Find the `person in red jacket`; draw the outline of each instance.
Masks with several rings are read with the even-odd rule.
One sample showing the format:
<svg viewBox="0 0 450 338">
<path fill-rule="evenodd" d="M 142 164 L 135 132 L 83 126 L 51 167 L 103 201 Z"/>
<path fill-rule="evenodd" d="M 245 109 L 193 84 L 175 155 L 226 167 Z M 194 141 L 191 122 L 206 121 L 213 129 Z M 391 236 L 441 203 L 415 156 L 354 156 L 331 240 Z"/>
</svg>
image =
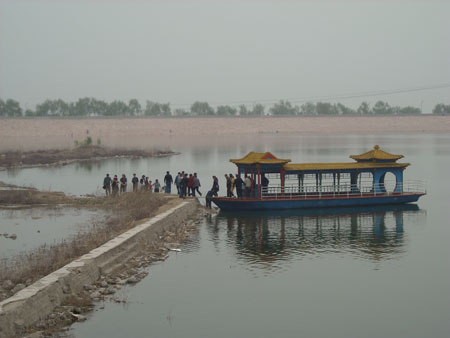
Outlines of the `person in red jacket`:
<svg viewBox="0 0 450 338">
<path fill-rule="evenodd" d="M 194 180 L 194 176 L 191 174 L 189 174 L 188 189 L 188 195 L 191 196 L 195 196 L 195 193 L 193 187 Z"/>
</svg>

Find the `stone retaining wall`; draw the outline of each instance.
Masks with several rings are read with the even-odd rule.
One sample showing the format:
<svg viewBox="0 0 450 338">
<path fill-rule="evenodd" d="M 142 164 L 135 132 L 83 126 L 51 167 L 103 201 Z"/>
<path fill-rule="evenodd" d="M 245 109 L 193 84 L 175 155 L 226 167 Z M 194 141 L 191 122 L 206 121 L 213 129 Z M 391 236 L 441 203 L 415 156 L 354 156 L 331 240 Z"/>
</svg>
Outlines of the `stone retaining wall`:
<svg viewBox="0 0 450 338">
<path fill-rule="evenodd" d="M 13 337 L 21 334 L 30 326 L 49 315 L 55 307 L 60 305 L 66 297 L 82 291 L 84 285 L 93 283 L 102 275 L 108 274 L 116 268 L 120 267 L 121 263 L 137 254 L 142 247 L 158 240 L 160 235 L 165 231 L 170 230 L 187 221 L 195 214 L 199 205 L 197 200 L 187 200 L 139 225 L 113 239 L 54 272 L 48 275 L 4 301 L 0 302 L 0 338 Z"/>
</svg>

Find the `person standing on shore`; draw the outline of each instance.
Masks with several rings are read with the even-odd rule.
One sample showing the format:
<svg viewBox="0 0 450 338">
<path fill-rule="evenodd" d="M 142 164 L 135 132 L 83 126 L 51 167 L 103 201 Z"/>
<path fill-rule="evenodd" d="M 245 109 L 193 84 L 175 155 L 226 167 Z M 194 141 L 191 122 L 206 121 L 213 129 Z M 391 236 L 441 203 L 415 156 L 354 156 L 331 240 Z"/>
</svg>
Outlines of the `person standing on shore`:
<svg viewBox="0 0 450 338">
<path fill-rule="evenodd" d="M 182 198 L 183 198 L 183 192 L 184 178 L 184 174 L 180 173 L 179 184 L 179 197 Z"/>
<path fill-rule="evenodd" d="M 159 193 L 160 191 L 161 185 L 158 180 L 159 179 L 155 179 L 155 181 L 153 185 L 154 191 L 155 193 Z"/>
<path fill-rule="evenodd" d="M 188 185 L 189 181 L 188 175 L 186 174 L 184 174 L 180 184 L 181 186 L 181 191 L 180 196 L 181 198 L 185 198 L 187 194 Z"/>
<path fill-rule="evenodd" d="M 241 175 L 237 175 L 236 180 L 235 178 L 235 183 L 237 195 L 238 198 L 242 198 L 242 187 L 244 183 L 244 182 L 240 176 Z"/>
<path fill-rule="evenodd" d="M 194 173 L 193 190 L 193 196 L 195 196 L 195 192 L 196 190 L 201 197 L 202 195 L 202 194 L 199 190 L 199 188 L 201 185 L 199 180 L 197 176 L 197 173 Z"/>
<path fill-rule="evenodd" d="M 133 175 L 132 182 L 133 192 L 137 192 L 138 188 L 139 179 L 137 178 L 135 172 Z"/>
<path fill-rule="evenodd" d="M 194 178 L 192 174 L 189 174 L 188 185 L 188 194 L 189 196 L 193 196 L 193 186 Z"/>
<path fill-rule="evenodd" d="M 177 193 L 179 196 L 180 192 L 180 186 L 181 174 L 179 171 L 177 174 L 174 182 L 176 186 L 177 190 Z"/>
<path fill-rule="evenodd" d="M 140 183 L 141 189 L 142 190 L 146 188 L 145 175 L 142 175 L 140 179 Z"/>
<path fill-rule="evenodd" d="M 171 184 L 173 183 L 173 179 L 168 170 L 164 178 L 165 188 L 165 193 L 171 194 Z"/>
<path fill-rule="evenodd" d="M 105 189 L 106 196 L 112 195 L 111 194 L 111 178 L 107 172 L 105 179 L 104 177 L 103 185 L 103 189 Z"/>
<path fill-rule="evenodd" d="M 120 191 L 121 193 L 126 192 L 127 184 L 127 179 L 125 174 L 122 174 L 122 176 L 120 180 Z"/>
<path fill-rule="evenodd" d="M 112 196 L 114 197 L 118 196 L 119 188 L 119 183 L 117 175 L 114 175 L 114 177 L 112 181 Z"/>
</svg>

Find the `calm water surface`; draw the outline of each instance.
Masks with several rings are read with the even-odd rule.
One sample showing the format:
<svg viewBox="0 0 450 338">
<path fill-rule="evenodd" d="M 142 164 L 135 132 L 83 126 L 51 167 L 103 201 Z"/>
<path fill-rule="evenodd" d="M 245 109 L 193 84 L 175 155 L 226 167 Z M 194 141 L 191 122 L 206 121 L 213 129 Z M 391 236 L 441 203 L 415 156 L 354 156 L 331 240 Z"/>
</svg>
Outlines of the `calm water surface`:
<svg viewBox="0 0 450 338">
<path fill-rule="evenodd" d="M 0 259 L 5 258 L 9 258 L 23 251 L 29 251 L 35 249 L 44 244 L 49 245 L 58 243 L 63 240 L 80 232 L 86 231 L 92 224 L 93 221 L 100 218 L 101 212 L 89 210 L 72 208 L 33 208 L 29 209 L 0 209 L 0 234 L 17 234 L 17 239 L 13 240 L 4 236 L 0 236 Z"/>
<path fill-rule="evenodd" d="M 48 169 L 34 169 L 0 173 L 0 180 L 15 183 L 26 183 L 76 194 L 90 193 L 97 190 L 105 173 L 150 174 L 151 179 L 162 178 L 165 171 L 198 171 L 205 192 L 211 183 L 210 177 L 236 171 L 227 159 L 240 157 L 251 151 L 270 151 L 282 158 L 290 158 L 295 162 L 347 161 L 349 155 L 365 152 L 378 143 L 386 151 L 405 155 L 404 161 L 413 164 L 405 171 L 405 179 L 419 179 L 427 182 L 428 195 L 420 200 L 417 206 L 327 210 L 283 213 L 221 214 L 205 219 L 179 253 L 172 253 L 167 261 L 150 267 L 150 275 L 136 286 L 124 288 L 121 293 L 129 298 L 125 306 L 106 302 L 104 310 L 96 311 L 87 322 L 74 324 L 72 332 L 76 337 L 330 337 L 450 337 L 450 245 L 450 211 L 448 169 L 450 165 L 450 134 L 384 135 L 301 136 L 291 135 L 261 135 L 253 140 L 205 140 L 205 145 L 191 149 L 188 144 L 177 144 L 173 149 L 183 153 L 169 158 L 127 161 L 113 160 Z"/>
<path fill-rule="evenodd" d="M 74 163 L 66 166 L 0 171 L 0 180 L 19 185 L 26 185 L 80 195 L 95 193 L 103 193 L 101 187 L 105 173 L 121 175 L 125 173 L 130 181 L 133 173 L 149 176 L 152 181 L 156 179 L 162 180 L 167 170 L 173 173 L 183 170 L 189 173 L 198 172 L 203 191 L 209 190 L 212 185 L 211 175 L 215 175 L 221 178 L 222 191 L 224 188 L 223 174 L 228 173 L 236 173 L 236 166 L 229 162 L 229 158 L 239 158 L 251 151 L 269 151 L 281 158 L 291 158 L 293 162 L 337 162 L 354 161 L 347 157 L 351 154 L 359 154 L 372 149 L 375 144 L 379 144 L 381 148 L 391 152 L 405 154 L 405 161 L 413 164 L 406 172 L 406 178 L 428 180 L 427 174 L 434 176 L 435 167 L 428 162 L 446 158 L 438 155 L 450 154 L 450 134 L 392 135 L 312 135 L 304 136 L 292 134 L 262 134 L 250 137 L 204 138 L 203 143 L 195 142 L 195 147 L 190 146 L 190 139 L 175 139 L 171 145 L 171 149 L 182 154 L 164 158 L 158 158 L 125 160 L 120 158 L 93 162 Z"/>
</svg>

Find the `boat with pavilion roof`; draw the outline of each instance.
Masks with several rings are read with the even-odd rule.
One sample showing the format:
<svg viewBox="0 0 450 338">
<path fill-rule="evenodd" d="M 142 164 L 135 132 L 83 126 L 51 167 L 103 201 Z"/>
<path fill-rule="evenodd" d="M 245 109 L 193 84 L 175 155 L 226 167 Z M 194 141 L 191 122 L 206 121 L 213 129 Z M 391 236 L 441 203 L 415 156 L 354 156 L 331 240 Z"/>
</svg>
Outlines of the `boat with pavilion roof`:
<svg viewBox="0 0 450 338">
<path fill-rule="evenodd" d="M 238 174 L 250 177 L 252 181 L 252 187 L 245 196 L 239 198 L 229 197 L 213 197 L 212 201 L 222 210 L 257 210 L 280 209 L 292 209 L 344 207 L 401 204 L 415 202 L 422 196 L 426 194 L 425 184 L 420 181 L 404 181 L 402 172 L 411 164 L 397 162 L 404 155 L 395 155 L 382 150 L 376 144 L 373 149 L 359 155 L 349 155 L 356 162 L 328 163 L 290 163 L 291 159 L 281 159 L 268 152 L 261 153 L 251 152 L 239 159 L 230 159 L 238 167 Z"/>
</svg>

